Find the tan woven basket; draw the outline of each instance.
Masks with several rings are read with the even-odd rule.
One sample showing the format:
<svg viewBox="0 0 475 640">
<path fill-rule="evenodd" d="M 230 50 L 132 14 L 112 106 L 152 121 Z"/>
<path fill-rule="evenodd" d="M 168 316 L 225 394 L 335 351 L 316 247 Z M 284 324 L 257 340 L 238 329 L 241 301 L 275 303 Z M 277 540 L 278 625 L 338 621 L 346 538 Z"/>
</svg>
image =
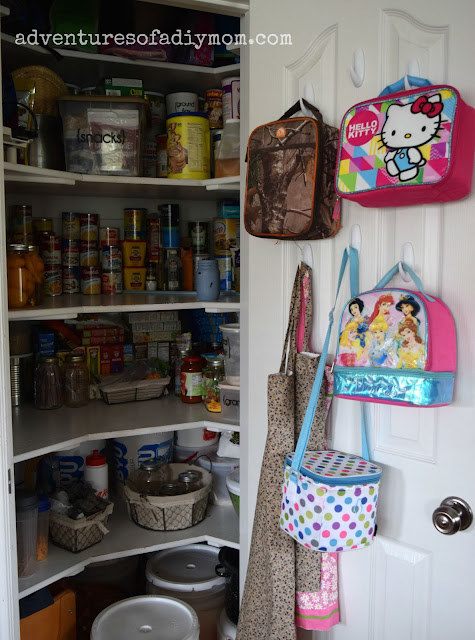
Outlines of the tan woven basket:
<svg viewBox="0 0 475 640">
<path fill-rule="evenodd" d="M 33 105 L 33 112 L 40 115 L 59 116 L 59 111 L 57 103 L 57 99 L 61 96 L 68 94 L 68 90 L 62 79 L 55 73 L 45 66 L 33 65 L 16 69 L 12 74 L 13 79 L 16 85 L 18 79 L 27 82 L 30 86 L 35 88 L 35 93 Z"/>
<path fill-rule="evenodd" d="M 126 483 L 124 487 L 124 493 L 127 504 L 129 515 L 134 522 L 144 528 L 159 531 L 167 531 L 184 529 L 196 525 L 204 519 L 212 485 L 212 475 L 207 471 L 200 468 L 204 485 L 200 490 L 176 496 L 143 496 L 134 490 Z M 190 470 L 190 464 L 174 463 L 170 465 L 173 469 L 176 476 L 183 471 Z"/>
<path fill-rule="evenodd" d="M 105 535 L 109 532 L 106 525 L 113 510 L 113 503 L 109 503 L 104 511 L 79 520 L 74 520 L 64 515 L 50 512 L 49 529 L 51 539 L 56 545 L 73 552 L 79 552 L 101 541 Z"/>
</svg>

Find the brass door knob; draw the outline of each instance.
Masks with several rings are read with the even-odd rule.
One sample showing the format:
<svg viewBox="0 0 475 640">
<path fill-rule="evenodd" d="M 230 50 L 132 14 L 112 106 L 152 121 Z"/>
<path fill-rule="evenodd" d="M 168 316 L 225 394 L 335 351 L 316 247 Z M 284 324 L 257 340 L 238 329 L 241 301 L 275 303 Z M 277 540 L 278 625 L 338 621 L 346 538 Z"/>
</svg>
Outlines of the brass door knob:
<svg viewBox="0 0 475 640">
<path fill-rule="evenodd" d="M 432 520 L 435 527 L 439 532 L 445 535 L 452 535 L 460 531 L 468 528 L 471 524 L 473 520 L 473 514 L 471 508 L 467 502 L 460 498 L 452 496 L 447 498 L 442 501 L 439 507 L 435 509 L 432 516 Z"/>
</svg>

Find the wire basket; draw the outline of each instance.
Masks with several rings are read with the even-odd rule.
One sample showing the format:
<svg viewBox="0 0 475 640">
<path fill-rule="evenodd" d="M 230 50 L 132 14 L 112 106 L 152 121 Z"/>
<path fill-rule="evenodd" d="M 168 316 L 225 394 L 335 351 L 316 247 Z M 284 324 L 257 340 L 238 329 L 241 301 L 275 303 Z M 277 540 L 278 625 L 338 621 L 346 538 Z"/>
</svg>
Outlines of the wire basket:
<svg viewBox="0 0 475 640">
<path fill-rule="evenodd" d="M 57 98 L 68 94 L 68 90 L 62 79 L 55 73 L 46 67 L 38 65 L 33 65 L 20 68 L 12 72 L 13 82 L 22 81 L 28 83 L 35 91 L 33 106 L 33 112 L 40 115 L 59 116 L 59 111 L 57 103 Z"/>
<path fill-rule="evenodd" d="M 160 398 L 164 393 L 166 388 L 170 381 L 170 377 L 164 377 L 145 380 L 141 380 L 132 382 L 123 382 L 111 383 L 100 387 L 100 392 L 103 399 L 107 404 L 113 404 L 153 399 Z"/>
<path fill-rule="evenodd" d="M 105 510 L 99 513 L 78 520 L 74 520 L 64 515 L 51 512 L 49 522 L 49 530 L 50 536 L 54 544 L 68 550 L 76 553 L 88 548 L 101 541 L 108 532 L 107 525 L 108 520 L 113 510 L 113 503 L 109 503 Z"/>
<path fill-rule="evenodd" d="M 199 469 L 202 473 L 204 486 L 199 490 L 175 496 L 156 496 L 142 495 L 133 489 L 126 483 L 124 487 L 124 493 L 127 504 L 129 515 L 136 524 L 144 528 L 159 531 L 181 530 L 196 525 L 204 519 L 212 485 L 212 475 L 204 469 Z M 176 474 L 189 470 L 191 465 L 178 463 L 170 464 Z"/>
</svg>

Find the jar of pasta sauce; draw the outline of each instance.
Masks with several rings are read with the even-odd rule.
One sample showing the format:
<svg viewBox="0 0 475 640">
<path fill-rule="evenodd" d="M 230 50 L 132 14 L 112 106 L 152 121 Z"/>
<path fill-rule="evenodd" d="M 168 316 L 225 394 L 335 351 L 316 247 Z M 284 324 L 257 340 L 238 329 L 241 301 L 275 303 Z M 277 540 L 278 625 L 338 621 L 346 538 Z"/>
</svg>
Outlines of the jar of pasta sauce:
<svg viewBox="0 0 475 640">
<path fill-rule="evenodd" d="M 181 401 L 187 403 L 195 403 L 202 402 L 202 362 L 200 356 L 185 356 L 183 359 L 180 378 L 181 382 Z"/>
</svg>

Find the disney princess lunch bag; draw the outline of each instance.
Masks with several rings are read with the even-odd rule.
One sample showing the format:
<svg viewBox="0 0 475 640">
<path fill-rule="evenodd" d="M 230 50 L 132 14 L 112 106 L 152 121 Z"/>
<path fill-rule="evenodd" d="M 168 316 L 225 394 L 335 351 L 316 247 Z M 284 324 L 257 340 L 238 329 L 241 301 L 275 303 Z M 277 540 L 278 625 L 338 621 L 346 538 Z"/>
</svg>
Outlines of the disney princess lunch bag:
<svg viewBox="0 0 475 640">
<path fill-rule="evenodd" d="M 345 113 L 341 124 L 335 180 L 336 193 L 341 197 L 368 207 L 393 207 L 458 200 L 470 194 L 475 144 L 475 110 L 463 101 L 457 89 L 448 85 L 433 85 L 427 80 L 407 75 L 408 82 L 415 87 L 405 91 L 405 78 L 385 88 L 379 97 L 354 105 Z"/>
</svg>

